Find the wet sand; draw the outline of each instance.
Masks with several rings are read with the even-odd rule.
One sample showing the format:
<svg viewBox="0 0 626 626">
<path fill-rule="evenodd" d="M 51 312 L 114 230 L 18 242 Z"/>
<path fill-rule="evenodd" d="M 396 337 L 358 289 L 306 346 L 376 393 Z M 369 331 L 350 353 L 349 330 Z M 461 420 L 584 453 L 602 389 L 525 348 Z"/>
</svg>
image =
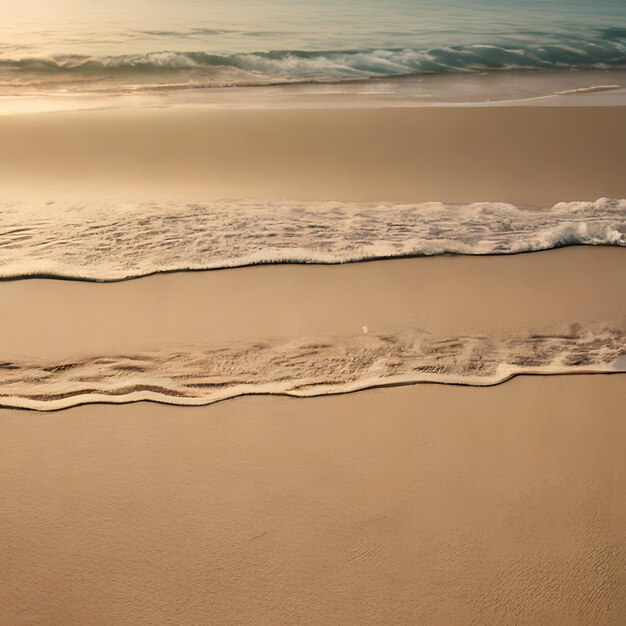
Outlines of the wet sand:
<svg viewBox="0 0 626 626">
<path fill-rule="evenodd" d="M 491 390 L 425 385 L 317 399 L 247 398 L 191 410 L 138 403 L 119 407 L 89 406 L 47 415 L 0 410 L 0 512 L 2 519 L 0 574 L 0 622 L 8 624 L 410 624 L 621 624 L 626 618 L 626 436 L 624 376 L 521 378 Z"/>
<path fill-rule="evenodd" d="M 148 108 L 0 116 L 0 191 L 19 195 L 37 193 L 53 200 L 61 195 L 103 194 L 128 199 L 133 193 L 159 199 L 165 194 L 201 200 L 210 197 L 291 197 L 305 200 L 441 202 L 502 201 L 548 207 L 557 202 L 626 196 L 625 167 L 626 107 L 556 107 L 246 110 L 218 110 L 186 106 L 168 109 Z"/>
<path fill-rule="evenodd" d="M 348 337 L 361 335 L 365 326 L 371 334 L 419 329 L 442 339 L 478 334 L 501 339 L 538 332 L 567 331 L 571 323 L 602 324 L 626 331 L 626 252 L 618 248 L 574 247 L 530 254 L 483 257 L 434 257 L 367 262 L 337 266 L 289 265 L 252 267 L 218 271 L 175 273 L 110 284 L 38 279 L 0 282 L 0 341 L 3 357 L 43 361 L 103 355 L 131 355 L 141 350 L 201 346 L 215 347 L 272 340 L 287 341 L 304 337 Z"/>
</svg>

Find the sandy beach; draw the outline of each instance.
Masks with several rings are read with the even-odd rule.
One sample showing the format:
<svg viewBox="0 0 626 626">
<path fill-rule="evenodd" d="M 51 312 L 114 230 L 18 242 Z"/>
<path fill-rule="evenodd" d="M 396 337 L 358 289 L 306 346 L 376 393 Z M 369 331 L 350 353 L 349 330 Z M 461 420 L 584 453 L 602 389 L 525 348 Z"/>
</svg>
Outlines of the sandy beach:
<svg viewBox="0 0 626 626">
<path fill-rule="evenodd" d="M 47 415 L 0 410 L 0 512 L 2 520 L 0 615 L 6 624 L 340 624 L 621 624 L 626 614 L 624 601 L 626 537 L 624 384 L 623 377 L 520 378 L 497 388 L 479 389 L 426 385 L 315 399 L 248 398 L 202 408 L 174 408 L 155 405 L 89 406 Z"/>
<path fill-rule="evenodd" d="M 626 619 L 626 8 L 621 0 L 384 0 L 106 0 L 25 0 L 4 5 L 0 22 L 0 626 L 624 626 Z"/>
<path fill-rule="evenodd" d="M 151 404 L 87 405 L 48 414 L 0 409 L 0 578 L 0 622 L 10 624 L 500 624 L 620 624 L 625 620 L 626 546 L 624 375 L 520 377 L 491 389 L 426 384 L 310 399 L 248 397 L 195 408 Z M 504 201 L 544 208 L 560 201 L 626 197 L 624 107 L 593 107 L 312 110 L 212 110 L 183 106 L 175 109 L 111 110 L 0 117 L 0 186 L 6 198 L 161 198 L 249 197 L 355 201 Z M 53 367 L 73 359 L 193 345 L 229 346 L 247 342 L 290 341 L 305 336 L 358 336 L 417 328 L 444 339 L 478 335 L 497 340 L 599 324 L 626 331 L 625 254 L 617 247 L 576 247 L 522 255 L 399 259 L 334 266 L 285 265 L 168 274 L 109 284 L 39 279 L 0 281 L 0 341 L 8 373 L 14 359 L 37 359 Z"/>
</svg>

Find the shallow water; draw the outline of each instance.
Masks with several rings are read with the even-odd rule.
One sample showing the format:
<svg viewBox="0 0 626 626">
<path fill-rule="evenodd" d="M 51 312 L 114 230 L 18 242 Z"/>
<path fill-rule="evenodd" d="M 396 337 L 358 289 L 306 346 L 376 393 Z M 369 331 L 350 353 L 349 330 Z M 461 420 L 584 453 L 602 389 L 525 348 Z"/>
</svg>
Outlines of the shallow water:
<svg viewBox="0 0 626 626">
<path fill-rule="evenodd" d="M 556 0 L 548 3 L 530 0 L 500 2 L 455 0 L 434 3 L 423 0 L 350 0 L 340 3 L 327 0 L 239 0 L 227 3 L 210 0 L 185 0 L 175 3 L 145 0 L 71 3 L 64 0 L 28 0 L 5 8 L 0 33 L 0 90 L 5 93 L 37 93 L 42 91 L 113 92 L 164 87 L 214 86 L 314 81 L 334 81 L 415 74 L 517 69 L 605 69 L 626 67 L 626 9 L 620 0 L 598 0 L 592 4 L 578 0 Z"/>
<path fill-rule="evenodd" d="M 0 203 L 0 278 L 16 278 L 34 275 L 105 281 L 138 277 L 161 272 L 222 268 L 275 263 L 312 263 L 335 264 L 376 259 L 453 254 L 508 254 L 545 250 L 572 245 L 626 246 L 626 200 L 603 199 L 592 202 L 569 202 L 542 209 L 524 209 L 510 204 L 484 202 L 465 205 L 448 205 L 437 202 L 413 204 L 276 201 L 264 200 L 222 200 L 192 203 L 169 201 L 140 202 L 95 200 L 82 202 Z"/>
</svg>

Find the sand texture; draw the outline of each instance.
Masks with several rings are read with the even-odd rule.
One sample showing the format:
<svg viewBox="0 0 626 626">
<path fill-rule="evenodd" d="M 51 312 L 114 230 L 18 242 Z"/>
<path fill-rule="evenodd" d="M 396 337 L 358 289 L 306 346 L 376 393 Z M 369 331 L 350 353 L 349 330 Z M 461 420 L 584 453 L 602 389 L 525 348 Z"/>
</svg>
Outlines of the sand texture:
<svg viewBox="0 0 626 626">
<path fill-rule="evenodd" d="M 47 415 L 4 410 L 0 413 L 0 513 L 2 518 L 0 620 L 4 624 L 410 624 L 622 624 L 626 618 L 626 423 L 623 418 L 626 393 L 623 377 L 520 378 L 497 388 L 480 389 L 425 385 L 314 399 L 248 398 L 202 408 L 173 408 L 147 404 L 84 407 Z"/>
</svg>

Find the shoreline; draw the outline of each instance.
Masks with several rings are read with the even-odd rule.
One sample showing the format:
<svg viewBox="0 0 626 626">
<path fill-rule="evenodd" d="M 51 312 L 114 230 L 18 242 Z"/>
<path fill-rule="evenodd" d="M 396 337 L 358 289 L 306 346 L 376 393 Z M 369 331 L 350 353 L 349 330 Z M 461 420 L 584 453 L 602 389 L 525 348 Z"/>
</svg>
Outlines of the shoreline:
<svg viewBox="0 0 626 626">
<path fill-rule="evenodd" d="M 427 385 L 457 388 L 486 389 L 502 386 L 520 378 L 605 377 L 622 376 L 626 382 L 626 370 L 613 370 L 583 366 L 574 370 L 520 368 L 520 371 L 507 374 L 502 379 L 485 381 L 477 379 L 470 382 L 439 380 L 427 377 L 422 380 L 408 379 L 404 376 L 387 382 L 366 383 L 337 391 L 294 392 L 262 391 L 240 392 L 220 398 L 208 400 L 201 400 L 186 398 L 184 402 L 177 402 L 172 396 L 163 396 L 157 392 L 147 391 L 134 392 L 118 397 L 108 394 L 86 394 L 77 401 L 75 395 L 59 400 L 51 400 L 33 401 L 19 397 L 11 399 L 6 403 L 0 400 L 0 411 L 20 411 L 33 414 L 63 413 L 76 408 L 101 406 L 110 407 L 117 407 L 136 404 L 141 406 L 152 405 L 183 409 L 190 408 L 203 408 L 243 399 L 282 398 L 300 401 L 357 394 L 364 392 Z"/>
<path fill-rule="evenodd" d="M 387 261 L 417 259 L 441 257 L 448 258 L 466 257 L 497 258 L 512 256 L 521 256 L 574 248 L 610 249 L 625 248 L 626 244 L 583 244 L 576 243 L 557 245 L 550 247 L 501 253 L 458 253 L 424 254 L 404 254 L 381 256 L 344 261 L 296 261 L 284 260 L 252 262 L 214 267 L 190 267 L 152 271 L 148 273 L 140 273 L 118 278 L 97 278 L 58 273 L 33 273 L 9 275 L 0 275 L 0 283 L 7 282 L 38 280 L 62 281 L 83 283 L 110 284 L 120 283 L 161 276 L 192 273 L 218 272 L 222 271 L 260 267 L 287 266 L 303 267 L 310 266 L 328 267 L 365 264 Z"/>
<path fill-rule="evenodd" d="M 42 279 L 0 282 L 0 296 L 6 304 L 0 313 L 0 327 L 5 385 L 2 404 L 47 411 L 79 404 L 146 400 L 183 405 L 207 405 L 241 395 L 322 396 L 390 385 L 432 383 L 492 386 L 514 376 L 621 372 L 624 368 L 626 289 L 606 289 L 597 278 L 600 274 L 608 284 L 620 285 L 626 254 L 617 248 L 573 247 L 525 255 L 434 257 L 377 261 L 332 266 L 298 265 L 256 266 L 226 270 L 155 275 L 137 280 L 103 284 Z"/>
<path fill-rule="evenodd" d="M 394 108 L 548 106 L 626 106 L 626 70 L 615 69 L 519 70 L 509 69 L 467 73 L 460 72 L 389 76 L 333 81 L 319 81 L 230 86 L 215 86 L 157 85 L 111 93 L 86 92 L 0 93 L 0 116 L 84 110 L 97 110 L 151 107 L 172 107 L 221 109 L 360 108 Z"/>
</svg>

